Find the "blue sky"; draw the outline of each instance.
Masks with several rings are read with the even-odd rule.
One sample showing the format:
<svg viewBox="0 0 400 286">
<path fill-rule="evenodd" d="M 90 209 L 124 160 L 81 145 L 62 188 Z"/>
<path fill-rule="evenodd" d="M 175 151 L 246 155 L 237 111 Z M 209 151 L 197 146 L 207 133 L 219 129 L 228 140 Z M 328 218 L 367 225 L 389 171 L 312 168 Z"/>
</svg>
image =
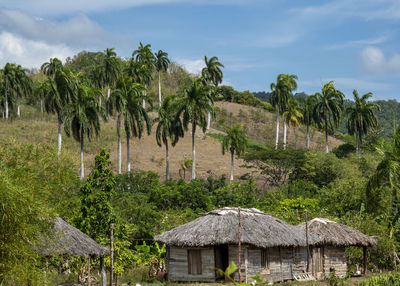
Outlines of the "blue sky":
<svg viewBox="0 0 400 286">
<path fill-rule="evenodd" d="M 350 98 L 353 89 L 357 89 L 360 93 L 373 92 L 375 99 L 400 98 L 398 92 L 400 85 L 400 0 L 334 0 L 330 1 L 272 0 L 73 0 L 66 1 L 51 0 L 1 0 L 0 5 L 0 65 L 10 62 L 16 62 L 27 67 L 38 67 L 50 58 L 56 56 L 63 60 L 82 50 L 98 51 L 113 46 L 121 57 L 129 57 L 140 41 L 151 44 L 154 51 L 161 49 L 169 53 L 171 59 L 185 66 L 190 72 L 197 73 L 202 68 L 204 55 L 217 56 L 224 65 L 224 83 L 230 85 L 239 90 L 266 91 L 279 73 L 290 73 L 299 76 L 298 91 L 313 93 L 319 91 L 323 83 L 334 79 L 336 86 Z"/>
</svg>

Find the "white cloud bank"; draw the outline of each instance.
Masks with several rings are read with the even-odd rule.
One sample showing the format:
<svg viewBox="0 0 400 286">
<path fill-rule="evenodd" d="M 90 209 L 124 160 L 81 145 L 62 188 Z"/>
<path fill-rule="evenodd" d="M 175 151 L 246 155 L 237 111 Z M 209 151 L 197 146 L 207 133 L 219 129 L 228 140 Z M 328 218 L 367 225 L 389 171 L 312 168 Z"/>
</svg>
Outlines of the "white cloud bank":
<svg viewBox="0 0 400 286">
<path fill-rule="evenodd" d="M 381 49 L 376 47 L 370 46 L 363 49 L 360 54 L 361 64 L 362 69 L 368 73 L 375 74 L 387 74 L 400 73 L 400 56 L 398 53 L 394 53 L 390 58 L 386 58 L 384 54 Z"/>
<path fill-rule="evenodd" d="M 197 75 L 201 73 L 201 71 L 205 66 L 204 60 L 200 59 L 176 59 L 176 62 L 184 67 L 189 73 Z"/>
</svg>

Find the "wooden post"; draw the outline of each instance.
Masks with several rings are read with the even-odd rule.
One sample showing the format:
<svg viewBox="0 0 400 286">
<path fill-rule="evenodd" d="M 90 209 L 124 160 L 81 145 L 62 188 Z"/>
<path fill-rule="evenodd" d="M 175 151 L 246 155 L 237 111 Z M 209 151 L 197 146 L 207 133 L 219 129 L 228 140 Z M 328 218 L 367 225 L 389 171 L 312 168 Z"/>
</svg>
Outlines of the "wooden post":
<svg viewBox="0 0 400 286">
<path fill-rule="evenodd" d="M 104 255 L 100 256 L 100 266 L 102 281 L 101 286 L 106 286 L 106 273 L 104 265 L 104 256 L 102 256 Z"/>
<path fill-rule="evenodd" d="M 90 255 L 88 255 L 88 286 L 92 285 L 91 284 L 91 280 L 90 282 L 91 278 L 91 275 L 90 270 L 91 272 L 90 265 L 91 262 Z"/>
<path fill-rule="evenodd" d="M 307 256 L 307 262 L 306 271 L 309 272 L 309 267 L 310 253 L 309 249 L 308 234 L 308 213 L 306 208 L 305 210 L 305 218 L 306 232 L 305 230 L 306 234 L 306 240 Z"/>
<path fill-rule="evenodd" d="M 365 275 L 367 271 L 367 255 L 366 248 L 364 245 L 363 250 L 363 274 Z"/>
<path fill-rule="evenodd" d="M 113 251 L 113 243 L 114 235 L 113 230 L 114 228 L 114 224 L 110 224 L 110 286 L 114 285 L 113 284 Z"/>
<path fill-rule="evenodd" d="M 241 270 L 241 232 L 240 234 L 241 228 L 241 216 L 240 207 L 238 207 L 238 218 L 239 222 L 238 229 L 238 269 L 239 283 L 242 283 Z"/>
</svg>

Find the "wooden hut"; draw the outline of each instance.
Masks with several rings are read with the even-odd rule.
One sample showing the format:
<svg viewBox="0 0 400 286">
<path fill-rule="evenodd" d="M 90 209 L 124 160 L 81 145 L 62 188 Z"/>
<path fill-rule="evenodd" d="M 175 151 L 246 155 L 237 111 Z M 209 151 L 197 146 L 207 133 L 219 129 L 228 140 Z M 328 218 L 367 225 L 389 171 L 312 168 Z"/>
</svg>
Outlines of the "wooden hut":
<svg viewBox="0 0 400 286">
<path fill-rule="evenodd" d="M 339 277 L 344 277 L 347 272 L 347 267 L 345 249 L 350 246 L 362 247 L 364 254 L 364 265 L 363 272 L 366 273 L 366 248 L 374 246 L 377 243 L 375 238 L 368 236 L 353 228 L 324 218 L 316 218 L 308 222 L 308 232 L 317 236 L 317 240 L 314 247 L 312 248 L 311 267 L 313 276 L 317 278 L 323 278 L 329 275 L 330 271 L 334 270 Z M 301 230 L 305 230 L 306 226 L 305 222 L 298 225 Z"/>
<path fill-rule="evenodd" d="M 239 221 L 238 208 L 222 208 L 210 212 L 199 218 L 155 237 L 155 240 L 167 245 L 167 262 L 168 280 L 173 281 L 195 281 L 212 282 L 223 278 L 216 273 L 216 269 L 225 269 L 232 260 L 238 266 Z M 294 226 L 263 212 L 253 209 L 240 209 L 240 216 L 241 226 L 240 230 L 241 254 L 241 265 L 240 270 L 243 281 L 249 281 L 252 276 L 259 274 L 270 283 L 294 279 L 294 275 L 305 273 L 307 266 L 307 253 L 305 232 Z M 310 234 L 310 243 L 315 237 Z M 236 271 L 234 278 L 239 279 Z"/>
<path fill-rule="evenodd" d="M 87 257 L 89 258 L 94 257 L 100 257 L 102 281 L 102 285 L 106 285 L 106 275 L 104 267 L 104 255 L 108 255 L 110 251 L 108 248 L 102 246 L 78 229 L 69 224 L 59 217 L 56 217 L 54 223 L 53 231 L 45 236 L 44 236 L 38 248 L 38 252 L 46 256 L 67 255 Z"/>
</svg>

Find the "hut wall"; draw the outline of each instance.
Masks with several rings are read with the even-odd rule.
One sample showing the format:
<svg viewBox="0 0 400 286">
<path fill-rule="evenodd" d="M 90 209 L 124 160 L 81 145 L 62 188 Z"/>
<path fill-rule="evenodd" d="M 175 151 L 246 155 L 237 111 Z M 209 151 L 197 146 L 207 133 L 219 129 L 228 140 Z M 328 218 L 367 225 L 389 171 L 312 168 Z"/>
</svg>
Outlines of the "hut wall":
<svg viewBox="0 0 400 286">
<path fill-rule="evenodd" d="M 182 248 L 170 246 L 168 252 L 168 279 L 171 281 L 183 281 L 206 282 L 211 282 L 215 281 L 216 277 L 215 270 L 214 247 L 198 248 Z M 195 249 L 201 250 L 201 274 L 189 274 L 188 255 L 188 250 Z"/>
<path fill-rule="evenodd" d="M 326 276 L 329 275 L 331 267 L 335 269 L 336 273 L 339 277 L 343 277 L 345 276 L 347 271 L 347 267 L 345 251 L 345 247 L 339 247 L 328 246 L 324 247 L 324 272 Z"/>
<path fill-rule="evenodd" d="M 296 275 L 298 275 L 307 272 L 307 248 L 305 247 L 296 247 L 292 250 L 294 250 L 293 265 L 293 274 Z M 311 271 L 311 265 L 309 265 L 309 271 Z"/>
</svg>

